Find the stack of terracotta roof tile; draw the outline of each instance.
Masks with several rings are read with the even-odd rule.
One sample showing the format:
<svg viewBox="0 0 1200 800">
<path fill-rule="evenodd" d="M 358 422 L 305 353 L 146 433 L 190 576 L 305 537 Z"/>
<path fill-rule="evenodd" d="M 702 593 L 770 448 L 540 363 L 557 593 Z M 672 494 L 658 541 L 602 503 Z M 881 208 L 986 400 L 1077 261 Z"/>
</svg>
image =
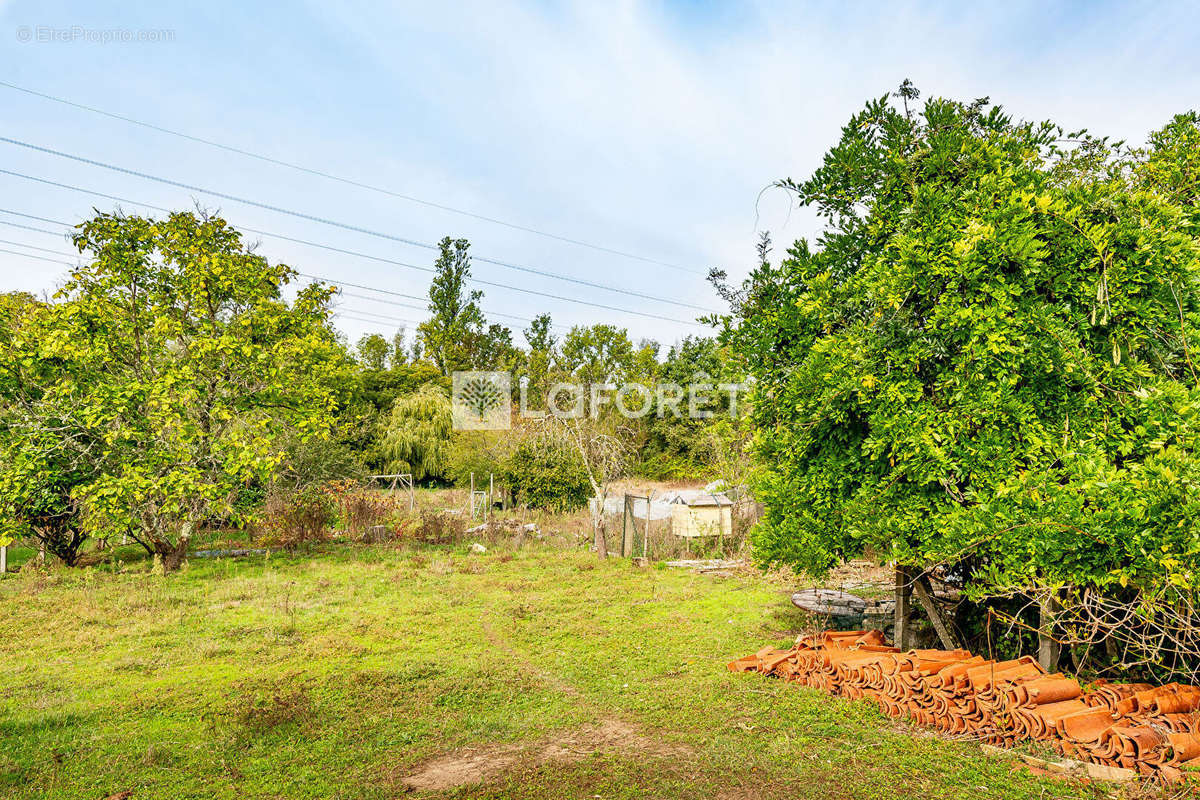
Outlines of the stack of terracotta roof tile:
<svg viewBox="0 0 1200 800">
<path fill-rule="evenodd" d="M 888 644 L 880 631 L 828 631 L 816 636 L 801 636 L 788 651 L 768 647 L 727 665 L 734 672 L 755 671 L 852 699 L 869 699 L 892 717 L 905 717 L 950 733 L 968 735 L 1002 747 L 1030 740 L 1047 742 L 1068 757 L 1095 764 L 1129 769 L 1167 784 L 1182 783 L 1187 767 L 1200 767 L 1200 687 L 1175 684 L 1160 686 L 1100 682 L 1085 688 L 1068 675 L 1047 673 L 1030 657 L 998 662 L 961 650 L 915 650 L 904 652 Z"/>
</svg>

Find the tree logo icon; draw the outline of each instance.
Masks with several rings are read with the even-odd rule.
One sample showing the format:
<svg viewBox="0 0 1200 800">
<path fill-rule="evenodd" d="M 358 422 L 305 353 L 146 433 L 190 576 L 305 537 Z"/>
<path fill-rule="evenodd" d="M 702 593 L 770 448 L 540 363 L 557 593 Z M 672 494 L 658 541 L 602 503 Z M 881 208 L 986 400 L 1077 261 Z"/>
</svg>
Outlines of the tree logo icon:
<svg viewBox="0 0 1200 800">
<path fill-rule="evenodd" d="M 476 413 L 481 421 L 485 419 L 488 412 L 500 404 L 501 392 L 492 380 L 480 377 L 469 380 L 463 388 L 462 399 L 469 409 Z"/>
<path fill-rule="evenodd" d="M 511 401 L 510 390 L 511 380 L 508 372 L 496 371 L 455 371 L 452 376 L 452 405 L 453 425 L 456 430 L 487 430 L 506 429 L 511 427 Z"/>
</svg>

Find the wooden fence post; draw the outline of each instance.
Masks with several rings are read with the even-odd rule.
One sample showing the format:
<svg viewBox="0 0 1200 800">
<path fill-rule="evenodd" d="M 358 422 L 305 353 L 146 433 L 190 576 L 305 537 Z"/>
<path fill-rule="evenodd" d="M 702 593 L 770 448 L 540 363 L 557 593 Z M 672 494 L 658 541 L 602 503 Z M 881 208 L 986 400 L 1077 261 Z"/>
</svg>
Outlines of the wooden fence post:
<svg viewBox="0 0 1200 800">
<path fill-rule="evenodd" d="M 1055 638 L 1055 620 L 1061 609 L 1061 605 L 1055 594 L 1050 593 L 1039 601 L 1039 645 L 1038 660 L 1040 665 L 1048 672 L 1054 672 L 1057 668 L 1061 655 L 1061 645 Z"/>
<path fill-rule="evenodd" d="M 910 570 L 897 564 L 895 572 L 895 596 L 894 639 L 896 646 L 905 651 L 911 648 L 911 607 L 910 603 L 912 586 Z"/>
</svg>

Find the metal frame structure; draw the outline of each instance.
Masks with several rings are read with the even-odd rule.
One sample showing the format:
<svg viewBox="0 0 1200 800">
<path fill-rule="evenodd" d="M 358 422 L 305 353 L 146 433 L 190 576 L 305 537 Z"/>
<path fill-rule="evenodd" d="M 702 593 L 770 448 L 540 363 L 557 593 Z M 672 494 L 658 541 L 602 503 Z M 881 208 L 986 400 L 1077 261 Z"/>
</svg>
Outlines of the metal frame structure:
<svg viewBox="0 0 1200 800">
<path fill-rule="evenodd" d="M 410 511 L 415 508 L 415 493 L 412 473 L 400 473 L 398 474 L 376 475 L 369 476 L 368 480 L 373 483 L 377 480 L 386 480 L 390 479 L 392 481 L 388 489 L 389 492 L 394 494 L 398 488 L 407 489 L 410 501 Z"/>
</svg>

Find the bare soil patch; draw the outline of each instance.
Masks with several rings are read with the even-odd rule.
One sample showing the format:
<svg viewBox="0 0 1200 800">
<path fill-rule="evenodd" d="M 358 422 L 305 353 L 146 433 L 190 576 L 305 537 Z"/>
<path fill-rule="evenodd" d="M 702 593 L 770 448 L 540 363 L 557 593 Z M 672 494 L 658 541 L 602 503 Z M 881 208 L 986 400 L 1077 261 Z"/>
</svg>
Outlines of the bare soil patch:
<svg viewBox="0 0 1200 800">
<path fill-rule="evenodd" d="M 577 762 L 596 752 L 616 750 L 633 751 L 653 757 L 686 756 L 691 750 L 683 745 L 674 745 L 640 734 L 631 726 L 619 720 L 606 720 L 598 724 L 563 733 L 533 744 L 499 745 L 461 750 L 429 761 L 403 779 L 403 785 L 410 790 L 436 792 L 446 791 L 461 786 L 489 781 L 509 771 L 518 763 L 535 765 Z"/>
</svg>

